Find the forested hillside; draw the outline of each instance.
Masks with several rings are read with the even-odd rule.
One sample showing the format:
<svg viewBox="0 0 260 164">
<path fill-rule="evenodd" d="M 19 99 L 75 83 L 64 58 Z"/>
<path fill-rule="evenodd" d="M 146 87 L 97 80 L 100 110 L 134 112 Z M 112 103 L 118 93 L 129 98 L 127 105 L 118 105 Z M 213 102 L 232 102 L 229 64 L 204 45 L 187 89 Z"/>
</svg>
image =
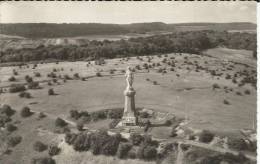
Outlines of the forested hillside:
<svg viewBox="0 0 260 164">
<path fill-rule="evenodd" d="M 18 50 L 10 49 L 0 52 L 0 62 L 19 62 L 36 61 L 49 59 L 66 60 L 70 60 L 72 61 L 86 59 L 97 59 L 102 57 L 107 58 L 123 57 L 134 56 L 149 55 L 161 53 L 169 53 L 173 52 L 180 53 L 200 53 L 204 50 L 215 47 L 222 46 L 235 49 L 244 49 L 256 52 L 256 34 L 244 33 L 234 33 L 210 31 L 191 31 L 189 32 L 177 32 L 165 35 L 157 35 L 149 37 L 132 38 L 128 40 L 108 41 L 109 40 L 99 41 L 93 40 L 86 44 L 79 46 L 75 45 L 53 46 L 44 46 L 42 45 L 32 49 L 20 49 Z"/>
<path fill-rule="evenodd" d="M 0 34 L 13 35 L 25 37 L 30 38 L 49 38 L 68 37 L 72 37 L 88 35 L 102 35 L 134 33 L 142 33 L 160 31 L 183 31 L 206 30 L 215 30 L 220 31 L 227 30 L 225 31 L 232 30 L 255 30 L 257 25 L 250 23 L 191 23 L 171 24 L 167 24 L 160 22 L 152 22 L 150 23 L 144 23 L 122 24 L 111 24 L 89 23 L 69 24 L 63 23 L 65 24 L 43 23 L 28 23 L 24 24 L 20 23 L 14 24 L 0 24 Z"/>
</svg>

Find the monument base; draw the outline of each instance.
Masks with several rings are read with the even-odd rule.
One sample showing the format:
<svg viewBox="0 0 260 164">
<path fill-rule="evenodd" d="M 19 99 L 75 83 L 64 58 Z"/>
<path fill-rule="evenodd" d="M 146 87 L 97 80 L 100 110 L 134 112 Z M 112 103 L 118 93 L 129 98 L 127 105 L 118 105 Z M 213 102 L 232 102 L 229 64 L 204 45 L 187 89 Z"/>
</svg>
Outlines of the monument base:
<svg viewBox="0 0 260 164">
<path fill-rule="evenodd" d="M 134 116 L 123 116 L 122 119 L 121 123 L 122 121 L 122 126 L 135 126 L 137 122 L 136 121 L 136 117 Z"/>
</svg>

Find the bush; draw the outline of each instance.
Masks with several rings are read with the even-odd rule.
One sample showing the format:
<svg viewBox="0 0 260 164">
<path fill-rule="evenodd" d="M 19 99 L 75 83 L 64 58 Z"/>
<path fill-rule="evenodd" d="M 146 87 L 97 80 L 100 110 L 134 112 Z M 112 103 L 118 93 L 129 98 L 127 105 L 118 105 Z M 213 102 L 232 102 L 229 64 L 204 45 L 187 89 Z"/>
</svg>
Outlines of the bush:
<svg viewBox="0 0 260 164">
<path fill-rule="evenodd" d="M 47 157 L 36 157 L 38 158 L 34 158 L 31 160 L 31 164 L 56 164 L 55 160 L 51 159 L 53 158 Z"/>
<path fill-rule="evenodd" d="M 144 140 L 143 136 L 137 133 L 131 133 L 130 136 L 130 140 L 133 145 L 140 145 L 140 143 Z"/>
<path fill-rule="evenodd" d="M 117 157 L 121 159 L 126 158 L 130 149 L 132 148 L 132 144 L 128 143 L 120 143 L 117 151 Z"/>
<path fill-rule="evenodd" d="M 47 145 L 46 145 L 43 143 L 39 141 L 36 141 L 33 145 L 33 149 L 36 151 L 41 152 L 47 149 Z"/>
<path fill-rule="evenodd" d="M 246 142 L 241 138 L 228 138 L 228 139 L 227 143 L 230 148 L 235 149 L 241 151 L 246 149 L 247 147 Z"/>
<path fill-rule="evenodd" d="M 28 117 L 32 115 L 32 113 L 29 107 L 23 107 L 20 113 L 21 116 L 24 117 Z"/>
<path fill-rule="evenodd" d="M 158 84 L 157 81 L 153 81 L 153 85 L 157 85 Z"/>
<path fill-rule="evenodd" d="M 15 112 L 9 105 L 4 104 L 0 109 L 0 114 L 4 114 L 9 117 L 13 115 Z"/>
<path fill-rule="evenodd" d="M 25 76 L 25 81 L 28 83 L 34 82 L 33 81 L 32 77 L 28 76 L 28 75 Z"/>
<path fill-rule="evenodd" d="M 136 153 L 135 149 L 130 149 L 128 152 L 127 157 L 131 159 L 135 159 L 136 157 Z"/>
<path fill-rule="evenodd" d="M 77 122 L 76 126 L 79 131 L 83 131 L 84 126 L 84 122 L 83 124 L 80 120 L 79 122 Z"/>
<path fill-rule="evenodd" d="M 143 158 L 148 160 L 152 160 L 156 158 L 157 156 L 157 151 L 155 147 L 153 146 L 146 146 L 143 151 Z"/>
<path fill-rule="evenodd" d="M 28 92 L 21 92 L 19 95 L 19 97 L 24 98 L 31 98 L 31 94 Z"/>
<path fill-rule="evenodd" d="M 46 117 L 46 115 L 42 112 L 40 112 L 38 116 L 39 119 Z"/>
<path fill-rule="evenodd" d="M 204 131 L 203 130 L 199 136 L 199 141 L 204 143 L 208 143 L 212 141 L 214 137 L 214 134 L 209 131 L 205 130 Z"/>
<path fill-rule="evenodd" d="M 34 72 L 35 77 L 41 77 L 41 74 L 38 72 Z"/>
<path fill-rule="evenodd" d="M 53 146 L 51 146 L 53 145 L 49 146 L 48 153 L 50 156 L 54 156 L 59 154 L 61 149 L 55 145 Z"/>
<path fill-rule="evenodd" d="M 250 95 L 250 89 L 249 91 L 248 89 L 244 91 L 245 94 Z"/>
<path fill-rule="evenodd" d="M 55 121 L 55 125 L 58 127 L 63 127 L 67 125 L 67 122 L 62 119 L 58 117 Z"/>
<path fill-rule="evenodd" d="M 69 144 L 69 145 L 73 144 L 76 139 L 78 135 L 73 133 L 66 133 L 65 138 L 65 142 Z"/>
<path fill-rule="evenodd" d="M 7 80 L 11 82 L 16 81 L 16 78 L 12 76 Z"/>
<path fill-rule="evenodd" d="M 221 87 L 217 84 L 215 82 L 212 86 L 213 90 L 218 89 Z"/>
<path fill-rule="evenodd" d="M 69 75 L 65 74 L 64 77 L 65 80 L 71 80 L 71 77 Z"/>
<path fill-rule="evenodd" d="M 111 129 L 115 128 L 120 121 L 120 119 L 113 119 L 109 124 L 109 128 Z"/>
<path fill-rule="evenodd" d="M 96 75 L 97 77 L 101 77 L 102 76 L 100 72 L 97 72 Z"/>
<path fill-rule="evenodd" d="M 6 128 L 8 132 L 12 132 L 16 130 L 17 128 L 17 127 L 10 123 L 8 123 L 7 125 L 6 123 Z"/>
<path fill-rule="evenodd" d="M 0 127 L 4 127 L 6 123 L 11 121 L 11 118 L 8 116 L 4 115 L 0 115 Z"/>
<path fill-rule="evenodd" d="M 51 87 L 48 91 L 48 95 L 55 95 L 54 91 Z"/>
<path fill-rule="evenodd" d="M 88 133 L 82 133 L 78 135 L 75 139 L 73 143 L 73 146 L 74 150 L 79 151 L 88 151 L 90 147 L 90 137 L 86 134 Z"/>
<path fill-rule="evenodd" d="M 223 102 L 225 105 L 230 105 L 230 102 L 228 100 L 224 99 Z"/>
<path fill-rule="evenodd" d="M 22 141 L 22 137 L 18 135 L 16 136 L 11 136 L 7 138 L 7 145 L 11 147 L 13 147 L 20 143 Z"/>
<path fill-rule="evenodd" d="M 28 89 L 39 89 L 39 82 L 31 82 L 29 83 L 28 84 Z"/>
<path fill-rule="evenodd" d="M 79 79 L 80 77 L 78 73 L 76 73 L 73 75 L 75 79 Z"/>
<path fill-rule="evenodd" d="M 9 92 L 12 93 L 24 91 L 26 90 L 25 86 L 21 84 L 12 84 L 9 89 Z"/>
</svg>

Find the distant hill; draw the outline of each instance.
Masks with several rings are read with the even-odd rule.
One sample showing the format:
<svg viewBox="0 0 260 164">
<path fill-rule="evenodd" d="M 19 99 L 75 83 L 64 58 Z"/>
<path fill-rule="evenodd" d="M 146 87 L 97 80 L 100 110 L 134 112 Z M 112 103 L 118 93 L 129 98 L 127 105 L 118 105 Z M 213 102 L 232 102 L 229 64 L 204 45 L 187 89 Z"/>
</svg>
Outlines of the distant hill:
<svg viewBox="0 0 260 164">
<path fill-rule="evenodd" d="M 220 31 L 227 30 L 225 31 L 232 30 L 256 30 L 256 24 L 244 22 L 232 23 L 188 23 L 172 24 L 168 24 L 160 22 L 152 22 L 150 23 L 144 23 L 122 24 L 111 24 L 91 23 L 69 24 L 63 23 L 65 24 L 43 23 L 27 23 L 5 24 L 0 24 L 0 34 L 25 37 L 28 38 L 50 38 L 69 37 L 73 37 L 91 35 L 109 35 L 133 33 L 143 33 L 161 31 L 170 31 L 168 32 L 177 31 L 183 31 L 206 30 L 215 30 Z"/>
<path fill-rule="evenodd" d="M 251 23 L 247 22 L 236 22 L 234 23 L 185 23 L 175 24 L 171 24 L 171 26 L 174 26 L 176 30 L 181 31 L 186 31 L 203 30 L 208 30 L 225 31 L 223 30 L 228 31 L 235 30 L 239 31 L 239 30 L 243 31 L 252 30 L 256 30 L 256 24 Z"/>
</svg>

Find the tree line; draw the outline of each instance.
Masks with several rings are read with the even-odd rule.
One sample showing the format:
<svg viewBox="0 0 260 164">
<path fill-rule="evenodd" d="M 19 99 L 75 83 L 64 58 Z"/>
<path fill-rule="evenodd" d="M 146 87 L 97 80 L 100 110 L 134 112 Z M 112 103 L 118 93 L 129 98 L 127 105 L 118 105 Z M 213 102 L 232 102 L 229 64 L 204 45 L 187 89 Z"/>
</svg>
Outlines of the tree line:
<svg viewBox="0 0 260 164">
<path fill-rule="evenodd" d="M 158 35 L 147 37 L 131 38 L 128 40 L 108 41 L 110 40 L 98 41 L 94 40 L 82 45 L 51 45 L 47 46 L 41 45 L 36 48 L 28 49 L 30 48 L 16 49 L 9 49 L 0 52 L 0 63 L 9 62 L 20 62 L 37 61 L 53 59 L 58 60 L 67 60 L 71 61 L 82 60 L 93 60 L 103 58 L 129 57 L 147 55 L 154 55 L 162 53 L 193 53 L 198 54 L 207 49 L 221 46 L 234 49 L 242 49 L 251 50 L 256 53 L 256 34 L 248 33 L 232 33 L 207 30 L 203 31 L 175 32 L 174 33 L 162 35 Z"/>
</svg>

